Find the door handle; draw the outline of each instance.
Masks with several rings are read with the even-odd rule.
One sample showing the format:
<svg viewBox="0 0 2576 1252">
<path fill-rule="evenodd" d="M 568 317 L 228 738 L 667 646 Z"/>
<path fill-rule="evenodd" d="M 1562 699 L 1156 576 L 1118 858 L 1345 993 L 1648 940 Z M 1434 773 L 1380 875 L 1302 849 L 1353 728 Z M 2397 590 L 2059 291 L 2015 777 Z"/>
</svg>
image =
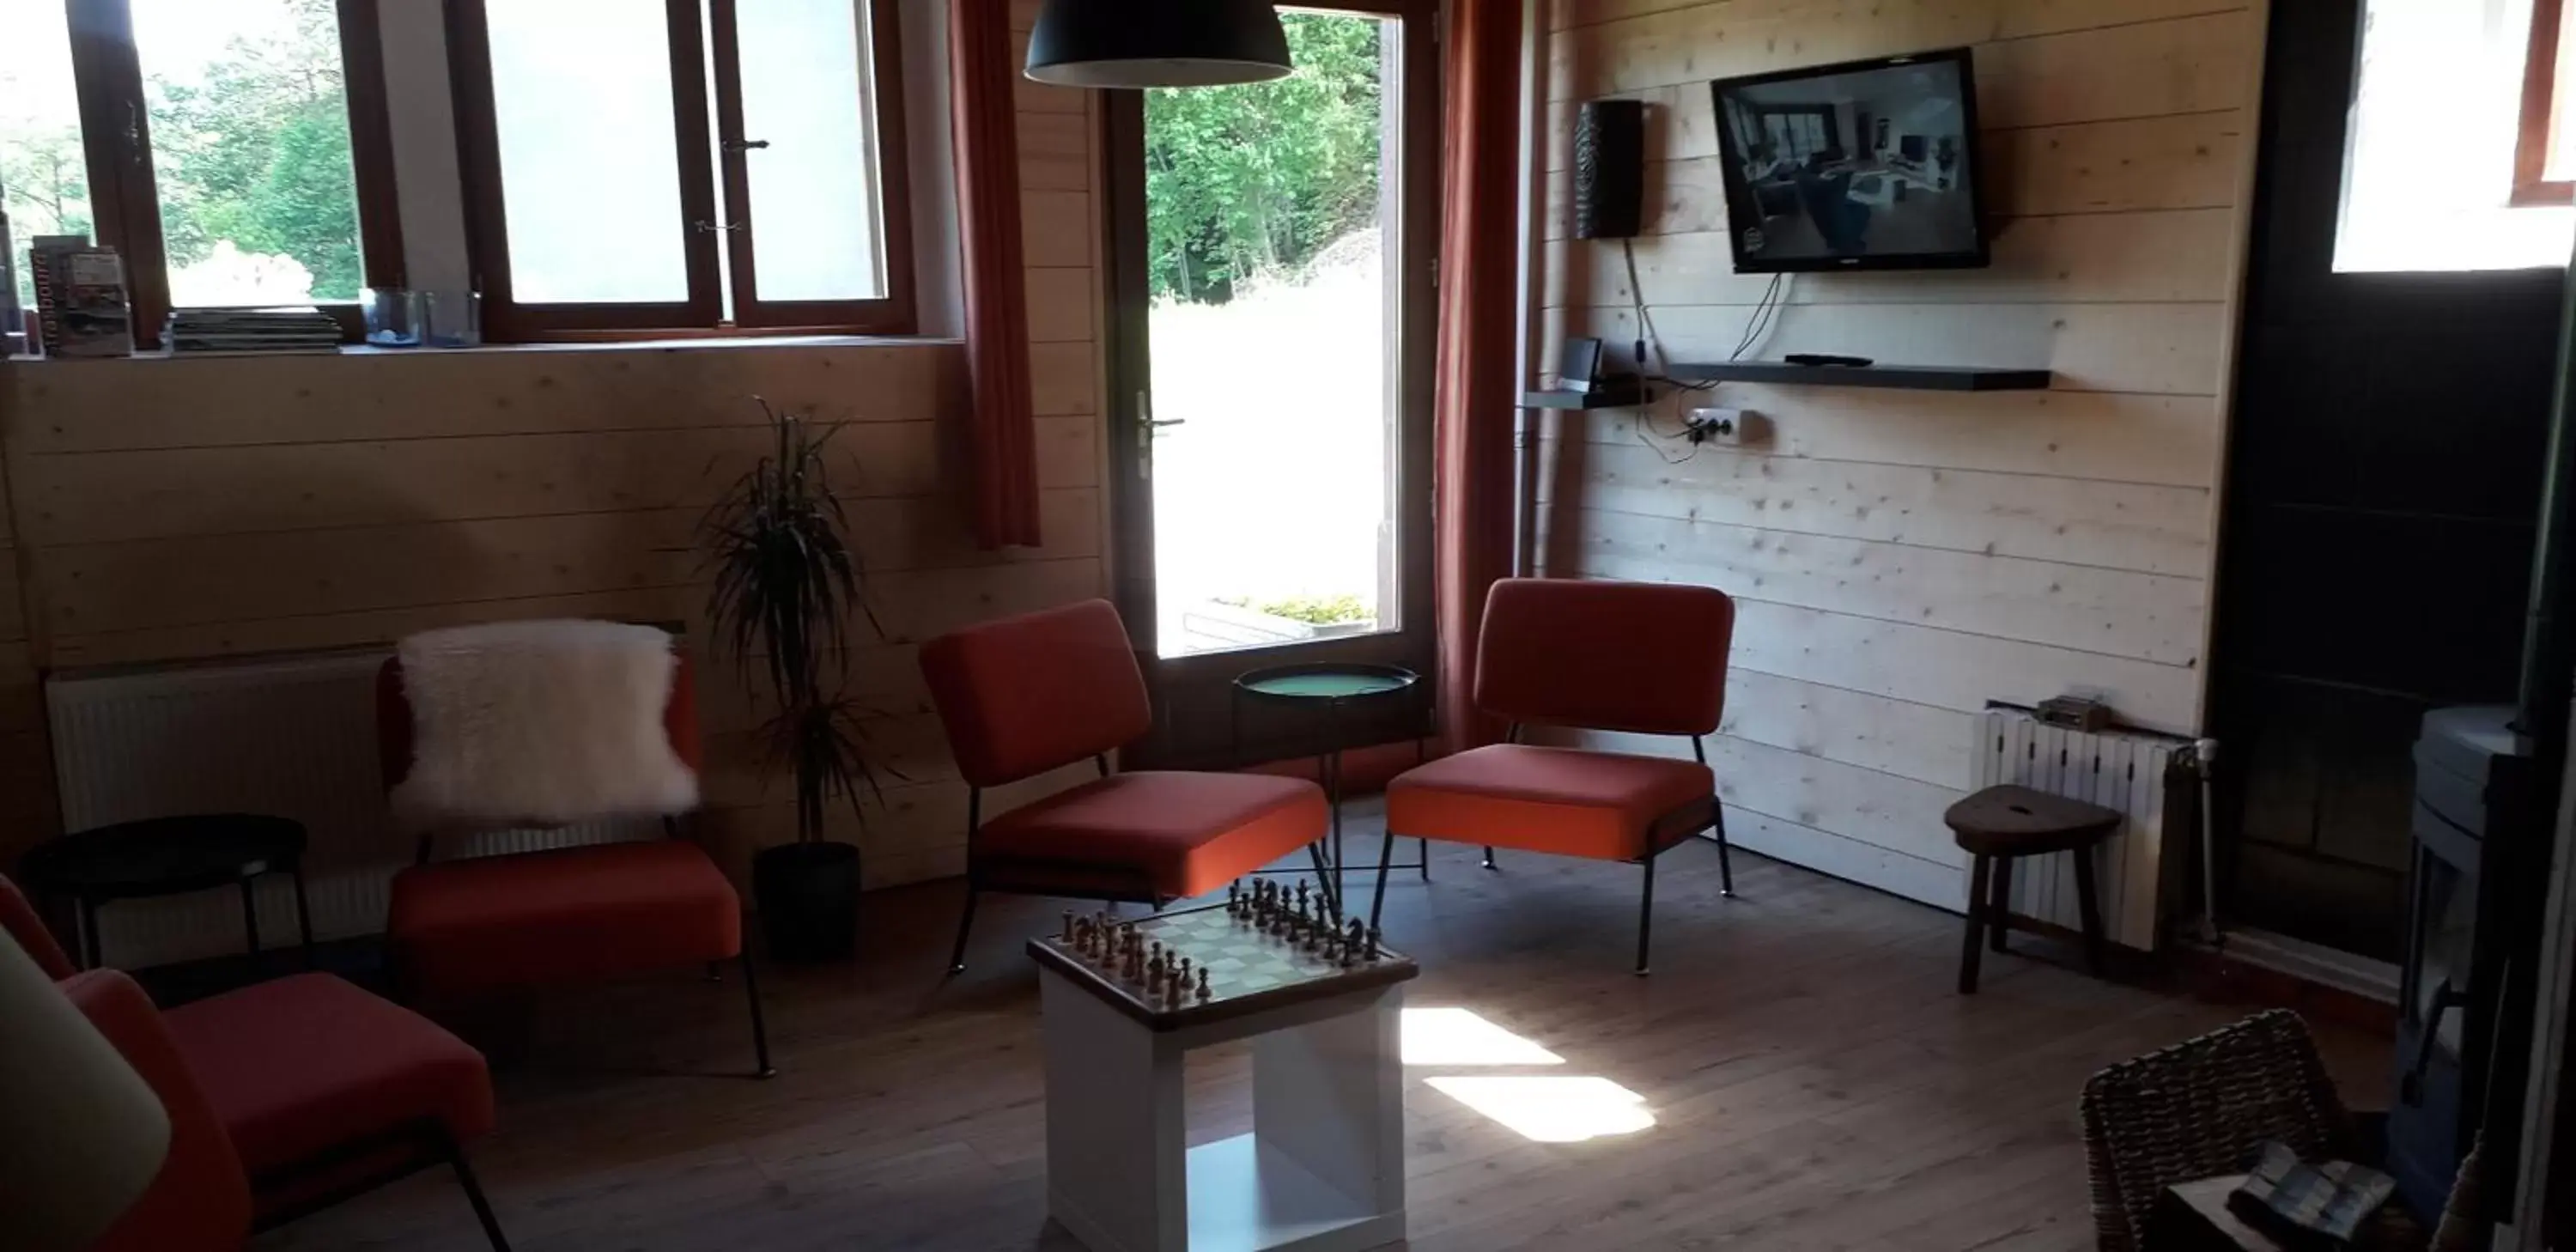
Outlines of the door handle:
<svg viewBox="0 0 2576 1252">
<path fill-rule="evenodd" d="M 770 147 L 770 141 L 763 139 L 761 140 L 726 140 L 722 145 L 725 151 L 735 153 L 758 149 L 764 150 Z"/>
<path fill-rule="evenodd" d="M 1186 419 L 1157 419 L 1153 416 L 1150 392 L 1140 389 L 1137 393 L 1137 405 L 1139 427 L 1149 434 L 1153 430 L 1186 424 Z"/>
</svg>

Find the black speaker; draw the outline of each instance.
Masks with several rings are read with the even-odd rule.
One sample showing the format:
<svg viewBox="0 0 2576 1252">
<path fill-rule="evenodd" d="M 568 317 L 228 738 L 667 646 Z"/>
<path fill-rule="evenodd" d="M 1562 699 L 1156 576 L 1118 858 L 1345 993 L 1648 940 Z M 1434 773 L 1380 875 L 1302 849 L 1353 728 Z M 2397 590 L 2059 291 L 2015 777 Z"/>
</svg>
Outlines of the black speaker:
<svg viewBox="0 0 2576 1252">
<path fill-rule="evenodd" d="M 1644 162 L 1644 102 L 1635 100 L 1605 99 L 1582 104 L 1574 137 L 1574 233 L 1579 239 L 1632 238 L 1642 230 Z"/>
</svg>

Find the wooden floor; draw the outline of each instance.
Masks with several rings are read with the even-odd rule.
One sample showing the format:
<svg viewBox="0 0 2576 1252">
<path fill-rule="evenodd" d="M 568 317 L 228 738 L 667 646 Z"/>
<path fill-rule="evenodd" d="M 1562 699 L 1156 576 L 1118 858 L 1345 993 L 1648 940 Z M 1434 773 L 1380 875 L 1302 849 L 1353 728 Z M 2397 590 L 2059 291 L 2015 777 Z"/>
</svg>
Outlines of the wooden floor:
<svg viewBox="0 0 2576 1252">
<path fill-rule="evenodd" d="M 1633 1134 L 1568 1145 L 1529 1142 L 1408 1074 L 1410 1248 L 1424 1250 L 1701 1248 L 2072 1249 L 2092 1246 L 2074 1104 L 2082 1081 L 2099 1066 L 2223 1023 L 2244 1011 L 2098 981 L 2023 956 L 1989 957 L 1980 996 L 1952 994 L 1960 922 L 1939 912 L 1739 852 L 1737 899 L 1719 898 L 1714 847 L 1696 843 L 1668 854 L 1659 877 L 1656 973 L 1630 976 L 1635 869 L 1506 853 L 1499 873 L 1479 870 L 1473 849 L 1435 847 L 1432 883 L 1402 874 L 1389 891 L 1388 939 L 1423 962 L 1409 1006 L 1464 1006 L 1564 1057 L 1549 1073 L 1604 1076 L 1642 1095 L 1657 1124 Z M 763 971 L 782 1076 L 753 1083 L 738 986 L 683 977 L 562 996 L 534 1011 L 524 1049 L 500 1069 L 501 1130 L 471 1149 L 506 1229 L 520 1250 L 1069 1249 L 1078 1245 L 1044 1219 L 1041 1072 L 1034 974 L 1019 937 L 1055 926 L 1061 903 L 1000 898 L 985 904 L 968 976 L 940 978 L 960 887 L 949 882 L 869 896 L 865 959 L 855 967 Z M 481 1248 L 467 1205 L 445 1173 L 424 1174 L 263 1238 L 256 1249 Z M 1192 1142 L 1248 1129 L 1243 1054 L 1234 1050 L 1191 1069 Z M 2383 1085 L 2385 1044 L 2319 1024 L 2339 1080 L 2369 1096 Z"/>
</svg>

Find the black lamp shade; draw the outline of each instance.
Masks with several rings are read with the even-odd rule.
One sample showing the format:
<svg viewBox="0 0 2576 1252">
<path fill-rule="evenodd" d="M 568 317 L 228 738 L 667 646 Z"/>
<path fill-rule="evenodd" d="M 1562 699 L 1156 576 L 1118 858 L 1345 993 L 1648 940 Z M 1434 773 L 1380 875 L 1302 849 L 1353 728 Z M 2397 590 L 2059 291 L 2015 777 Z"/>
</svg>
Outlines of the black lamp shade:
<svg viewBox="0 0 2576 1252">
<path fill-rule="evenodd" d="M 1031 34 L 1026 73 L 1032 80 L 1063 86 L 1095 88 L 1188 87 L 1249 83 L 1285 77 L 1292 71 L 1288 44 L 1274 6 L 1266 0 L 1046 0 Z"/>
</svg>

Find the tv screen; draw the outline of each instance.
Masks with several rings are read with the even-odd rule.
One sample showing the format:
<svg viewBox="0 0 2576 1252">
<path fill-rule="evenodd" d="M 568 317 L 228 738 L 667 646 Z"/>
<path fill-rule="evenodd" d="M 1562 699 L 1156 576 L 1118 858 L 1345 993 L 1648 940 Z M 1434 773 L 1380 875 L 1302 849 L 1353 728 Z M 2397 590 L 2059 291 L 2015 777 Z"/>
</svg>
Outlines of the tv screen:
<svg viewBox="0 0 2576 1252">
<path fill-rule="evenodd" d="M 1980 215 L 1974 141 L 1977 125 L 1970 51 L 1962 49 L 1713 81 L 1732 249 L 1738 272 L 1977 267 L 1989 261 Z"/>
</svg>

